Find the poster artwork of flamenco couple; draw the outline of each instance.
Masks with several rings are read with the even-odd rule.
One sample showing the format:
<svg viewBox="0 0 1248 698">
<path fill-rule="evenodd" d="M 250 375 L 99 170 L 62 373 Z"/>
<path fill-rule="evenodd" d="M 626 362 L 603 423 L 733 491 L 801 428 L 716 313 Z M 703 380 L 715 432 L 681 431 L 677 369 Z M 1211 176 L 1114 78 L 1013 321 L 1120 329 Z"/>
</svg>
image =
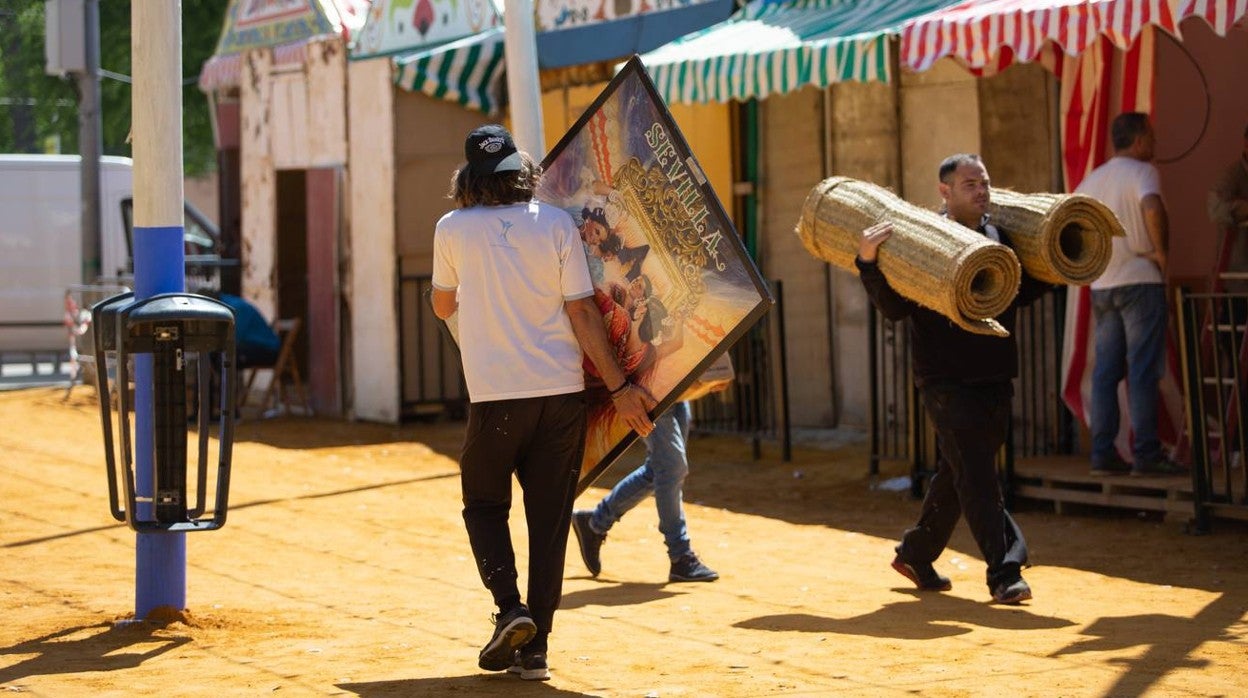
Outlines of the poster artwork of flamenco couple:
<svg viewBox="0 0 1248 698">
<path fill-rule="evenodd" d="M 658 401 L 655 417 L 667 409 L 772 306 L 772 298 L 721 205 L 649 79 L 640 60 L 634 56 L 541 163 L 544 171 L 536 198 L 568 211 L 577 223 L 595 289 L 594 299 L 601 312 L 618 361 L 631 381 L 646 388 Z M 607 389 L 590 361 L 584 361 L 590 415 L 578 492 L 585 490 L 637 437 L 617 416 Z"/>
</svg>

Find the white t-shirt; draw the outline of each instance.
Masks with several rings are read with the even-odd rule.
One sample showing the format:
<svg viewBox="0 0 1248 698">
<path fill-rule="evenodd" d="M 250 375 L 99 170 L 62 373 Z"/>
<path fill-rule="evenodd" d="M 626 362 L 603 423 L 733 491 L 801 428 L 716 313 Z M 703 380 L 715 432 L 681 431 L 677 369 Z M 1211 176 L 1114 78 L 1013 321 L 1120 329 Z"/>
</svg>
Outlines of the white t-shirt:
<svg viewBox="0 0 1248 698">
<path fill-rule="evenodd" d="M 579 233 L 570 215 L 557 207 L 534 201 L 506 206 L 461 208 L 444 215 L 436 225 L 432 285 L 443 291 L 458 290 L 459 341 L 470 401 L 477 402 L 563 394 L 583 390 L 582 352 L 564 308 L 564 302 L 594 295 Z"/>
<path fill-rule="evenodd" d="M 1146 229 L 1141 204 L 1147 195 L 1161 195 L 1158 170 L 1150 163 L 1123 156 L 1115 156 L 1087 176 L 1075 191 L 1098 199 L 1113 211 L 1125 229 L 1126 236 L 1113 238 L 1111 258 L 1104 273 L 1090 285 L 1095 290 L 1138 284 L 1162 284 L 1164 280 L 1160 270 L 1154 261 L 1143 256 L 1154 250 Z"/>
</svg>

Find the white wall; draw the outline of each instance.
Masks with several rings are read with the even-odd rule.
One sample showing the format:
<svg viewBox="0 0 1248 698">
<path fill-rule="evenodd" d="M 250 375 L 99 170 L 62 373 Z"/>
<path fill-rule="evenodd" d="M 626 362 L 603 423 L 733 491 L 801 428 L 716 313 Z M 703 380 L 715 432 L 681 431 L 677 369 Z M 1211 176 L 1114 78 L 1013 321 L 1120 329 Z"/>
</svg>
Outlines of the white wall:
<svg viewBox="0 0 1248 698">
<path fill-rule="evenodd" d="M 348 104 L 348 129 L 349 155 L 352 162 L 368 164 L 351 169 L 348 185 L 346 276 L 344 280 L 350 317 L 349 336 L 351 394 L 348 398 L 349 411 L 355 418 L 396 424 L 400 419 L 399 322 L 396 306 L 396 244 L 394 114 L 391 62 L 386 58 L 350 63 L 348 69 L 351 97 Z"/>
</svg>

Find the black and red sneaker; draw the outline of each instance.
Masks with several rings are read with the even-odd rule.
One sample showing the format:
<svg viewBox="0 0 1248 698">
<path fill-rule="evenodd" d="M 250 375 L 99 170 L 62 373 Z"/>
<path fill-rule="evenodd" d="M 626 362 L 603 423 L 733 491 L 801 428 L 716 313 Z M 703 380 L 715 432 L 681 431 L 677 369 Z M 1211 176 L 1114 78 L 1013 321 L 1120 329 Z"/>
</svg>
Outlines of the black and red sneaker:
<svg viewBox="0 0 1248 698">
<path fill-rule="evenodd" d="M 923 564 L 905 563 L 898 555 L 891 563 L 892 568 L 915 584 L 920 591 L 948 591 L 952 589 L 952 584 L 950 579 L 937 573 L 930 564 Z"/>
</svg>

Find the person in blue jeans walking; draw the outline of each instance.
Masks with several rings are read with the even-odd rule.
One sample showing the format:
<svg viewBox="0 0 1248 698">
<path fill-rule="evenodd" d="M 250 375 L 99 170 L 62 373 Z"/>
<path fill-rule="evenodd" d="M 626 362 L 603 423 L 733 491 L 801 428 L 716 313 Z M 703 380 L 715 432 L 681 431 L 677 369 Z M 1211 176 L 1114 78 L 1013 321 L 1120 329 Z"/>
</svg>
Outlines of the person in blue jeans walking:
<svg viewBox="0 0 1248 698">
<path fill-rule="evenodd" d="M 611 527 L 645 498 L 653 492 L 659 519 L 659 528 L 664 538 L 671 564 L 669 582 L 709 582 L 718 579 L 718 573 L 703 564 L 691 547 L 682 504 L 684 482 L 688 473 L 687 444 L 691 418 L 689 402 L 683 401 L 675 404 L 661 416 L 654 420 L 654 430 L 644 440 L 648 455 L 640 466 L 624 478 L 592 510 L 578 510 L 573 513 L 572 527 L 577 537 L 583 561 L 592 575 L 596 577 L 601 571 L 601 548 Z"/>
<path fill-rule="evenodd" d="M 1095 361 L 1092 380 L 1090 428 L 1091 436 L 1091 474 L 1101 476 L 1128 473 L 1135 476 L 1181 474 L 1185 470 L 1165 456 L 1158 435 L 1159 384 L 1164 370 L 1167 319 L 1165 274 L 1167 258 L 1168 220 L 1157 169 L 1153 164 L 1155 137 L 1147 114 L 1133 112 L 1117 115 L 1110 127 L 1115 156 L 1088 175 L 1075 191 L 1096 198 L 1108 206 L 1121 222 L 1127 235 L 1113 238 L 1111 258 L 1103 274 L 1090 285 L 1095 322 Z M 1129 416 L 1133 432 L 1132 463 L 1128 465 L 1113 446 L 1119 427 L 1118 384 L 1126 378 Z"/>
</svg>

